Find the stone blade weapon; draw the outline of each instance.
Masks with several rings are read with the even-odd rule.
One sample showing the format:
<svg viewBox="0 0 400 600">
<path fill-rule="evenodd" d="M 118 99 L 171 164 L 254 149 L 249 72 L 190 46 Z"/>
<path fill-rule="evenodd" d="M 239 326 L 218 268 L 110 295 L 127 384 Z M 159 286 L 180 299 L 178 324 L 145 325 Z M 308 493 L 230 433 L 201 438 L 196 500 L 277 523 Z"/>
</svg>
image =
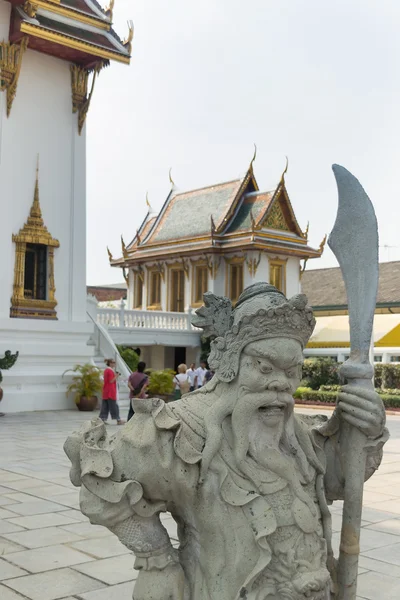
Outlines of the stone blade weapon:
<svg viewBox="0 0 400 600">
<path fill-rule="evenodd" d="M 378 285 L 379 264 L 378 259 L 378 234 L 377 221 L 372 203 L 358 180 L 342 166 L 332 165 L 338 189 L 339 203 L 336 220 L 328 242 L 340 265 L 347 293 L 350 330 L 350 358 L 340 367 L 340 374 L 352 385 L 373 389 L 373 367 L 370 362 L 369 357 Z M 361 431 L 347 423 L 343 423 L 341 435 L 341 461 L 344 471 L 344 500 L 338 573 L 339 600 L 356 600 L 356 593 L 363 492 L 366 465 L 365 436 Z"/>
</svg>

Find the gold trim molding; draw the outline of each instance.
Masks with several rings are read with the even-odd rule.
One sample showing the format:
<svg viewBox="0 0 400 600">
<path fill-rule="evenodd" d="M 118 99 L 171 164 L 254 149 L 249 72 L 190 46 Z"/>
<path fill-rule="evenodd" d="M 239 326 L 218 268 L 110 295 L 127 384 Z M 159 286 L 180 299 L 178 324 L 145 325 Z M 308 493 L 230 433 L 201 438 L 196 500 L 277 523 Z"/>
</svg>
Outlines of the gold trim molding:
<svg viewBox="0 0 400 600">
<path fill-rule="evenodd" d="M 253 257 L 249 258 L 245 257 L 246 258 L 246 262 L 250 276 L 253 277 L 256 275 L 259 265 L 261 261 L 261 252 L 260 250 L 258 257 L 258 258 Z"/>
<path fill-rule="evenodd" d="M 92 69 L 86 69 L 74 64 L 70 65 L 71 75 L 72 101 L 72 113 L 78 113 L 78 131 L 80 136 L 84 126 L 92 97 L 94 89 L 96 78 L 100 71 L 105 65 L 104 61 Z M 89 77 L 92 72 L 93 74 L 90 93 L 88 94 Z"/>
<path fill-rule="evenodd" d="M 14 270 L 14 280 L 10 314 L 11 317 L 28 318 L 57 319 L 55 308 L 57 304 L 55 297 L 54 260 L 54 249 L 59 247 L 59 241 L 53 238 L 44 224 L 40 205 L 38 172 L 37 168 L 34 198 L 27 221 L 18 234 L 12 234 L 12 240 L 16 246 L 16 254 Z M 28 244 L 39 244 L 47 247 L 47 300 L 26 298 L 24 292 L 25 270 L 25 258 Z"/>
<path fill-rule="evenodd" d="M 30 35 L 68 47 L 106 60 L 114 60 L 126 64 L 130 64 L 130 56 L 126 56 L 89 43 L 75 39 L 57 32 L 49 31 L 38 26 L 29 23 L 23 22 L 20 29 L 22 33 Z"/>
<path fill-rule="evenodd" d="M 28 43 L 28 37 L 24 36 L 22 39 L 20 44 L 14 44 L 4 41 L 0 43 L 0 91 L 6 90 L 7 98 L 7 117 L 9 117 L 14 99 L 16 95 L 18 81 L 22 63 L 22 57 L 26 50 Z"/>
</svg>

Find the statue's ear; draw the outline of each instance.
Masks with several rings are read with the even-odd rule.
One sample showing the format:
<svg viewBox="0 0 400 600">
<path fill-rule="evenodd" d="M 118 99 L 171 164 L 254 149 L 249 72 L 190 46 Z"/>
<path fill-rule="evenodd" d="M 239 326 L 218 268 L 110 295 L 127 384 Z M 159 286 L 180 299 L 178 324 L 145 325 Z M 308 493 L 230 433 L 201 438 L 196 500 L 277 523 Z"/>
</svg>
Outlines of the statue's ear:
<svg viewBox="0 0 400 600">
<path fill-rule="evenodd" d="M 232 316 L 232 304 L 229 298 L 217 296 L 210 292 L 206 292 L 203 297 L 204 301 L 204 305 L 195 312 L 195 315 L 192 319 L 192 325 L 199 328 L 203 329 L 205 337 L 223 337 L 230 328 Z"/>
</svg>

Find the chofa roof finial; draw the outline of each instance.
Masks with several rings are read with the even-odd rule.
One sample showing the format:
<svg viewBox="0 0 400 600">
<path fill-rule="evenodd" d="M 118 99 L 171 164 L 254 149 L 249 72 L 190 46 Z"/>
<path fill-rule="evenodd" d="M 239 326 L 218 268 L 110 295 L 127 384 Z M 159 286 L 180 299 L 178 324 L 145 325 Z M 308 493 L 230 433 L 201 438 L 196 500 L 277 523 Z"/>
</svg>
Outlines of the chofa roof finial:
<svg viewBox="0 0 400 600">
<path fill-rule="evenodd" d="M 285 174 L 287 173 L 288 169 L 288 158 L 286 155 L 286 165 L 284 171 L 282 173 L 280 181 L 280 184 L 284 184 L 285 182 Z"/>
</svg>

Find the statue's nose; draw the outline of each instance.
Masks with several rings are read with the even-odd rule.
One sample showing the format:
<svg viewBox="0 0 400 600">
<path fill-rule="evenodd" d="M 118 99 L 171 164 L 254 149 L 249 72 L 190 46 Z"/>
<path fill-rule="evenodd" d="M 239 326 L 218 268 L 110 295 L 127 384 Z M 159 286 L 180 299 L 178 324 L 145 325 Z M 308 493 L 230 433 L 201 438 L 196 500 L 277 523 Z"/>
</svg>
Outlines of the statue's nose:
<svg viewBox="0 0 400 600">
<path fill-rule="evenodd" d="M 289 383 L 285 377 L 276 377 L 276 378 L 268 383 L 267 388 L 267 389 L 275 391 L 289 391 L 290 387 Z"/>
</svg>

